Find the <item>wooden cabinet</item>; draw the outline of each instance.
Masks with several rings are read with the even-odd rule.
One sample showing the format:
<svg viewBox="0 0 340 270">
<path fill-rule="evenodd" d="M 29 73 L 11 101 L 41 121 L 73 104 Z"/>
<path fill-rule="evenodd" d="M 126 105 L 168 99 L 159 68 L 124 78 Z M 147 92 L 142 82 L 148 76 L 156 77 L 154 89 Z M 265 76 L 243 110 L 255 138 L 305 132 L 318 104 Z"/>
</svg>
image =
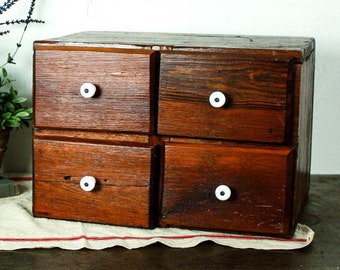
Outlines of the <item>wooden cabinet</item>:
<svg viewBox="0 0 340 270">
<path fill-rule="evenodd" d="M 309 182 L 314 69 L 314 40 L 310 38 L 166 34 L 158 33 L 85 32 L 48 40 L 35 42 L 34 67 L 34 188 L 33 211 L 36 216 L 149 228 L 156 226 L 171 226 L 211 230 L 264 234 L 291 237 L 308 194 Z"/>
</svg>

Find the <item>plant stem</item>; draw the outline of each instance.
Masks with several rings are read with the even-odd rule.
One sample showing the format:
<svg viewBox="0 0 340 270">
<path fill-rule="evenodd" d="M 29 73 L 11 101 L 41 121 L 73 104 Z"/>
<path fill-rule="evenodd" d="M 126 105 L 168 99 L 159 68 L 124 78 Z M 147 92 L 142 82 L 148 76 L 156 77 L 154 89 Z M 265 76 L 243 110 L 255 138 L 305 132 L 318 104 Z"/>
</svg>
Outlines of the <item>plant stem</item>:
<svg viewBox="0 0 340 270">
<path fill-rule="evenodd" d="M 19 41 L 16 45 L 16 48 L 13 54 L 8 53 L 7 61 L 3 64 L 0 67 L 1 68 L 2 68 L 8 64 L 11 63 L 11 64 L 15 64 L 13 60 L 22 44 L 23 39 L 29 24 L 32 23 L 44 23 L 44 21 L 40 20 L 32 19 L 32 15 L 35 7 L 35 4 L 36 0 L 31 0 L 30 8 L 29 8 L 26 19 L 8 21 L 3 23 L 0 23 L 0 25 L 17 24 L 25 23 L 25 25 L 22 33 L 20 37 Z M 16 3 L 20 0 L 8 0 L 1 6 L 0 7 L 0 15 L 7 11 L 10 8 Z M 0 36 L 8 34 L 10 32 L 7 30 L 5 31 L 0 32 Z"/>
</svg>

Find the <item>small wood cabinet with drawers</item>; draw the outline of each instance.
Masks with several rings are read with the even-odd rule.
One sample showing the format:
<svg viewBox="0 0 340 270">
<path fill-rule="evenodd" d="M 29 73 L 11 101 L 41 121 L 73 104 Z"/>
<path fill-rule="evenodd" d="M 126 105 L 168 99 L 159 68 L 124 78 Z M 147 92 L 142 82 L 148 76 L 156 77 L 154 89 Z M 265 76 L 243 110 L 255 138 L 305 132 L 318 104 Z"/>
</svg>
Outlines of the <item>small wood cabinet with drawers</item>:
<svg viewBox="0 0 340 270">
<path fill-rule="evenodd" d="M 313 38 L 174 34 L 158 33 L 84 32 L 58 38 L 34 42 L 34 179 L 33 210 L 34 216 L 147 228 L 159 226 L 263 234 L 286 237 L 291 237 L 301 211 L 308 195 L 310 167 L 314 67 L 314 42 Z"/>
</svg>

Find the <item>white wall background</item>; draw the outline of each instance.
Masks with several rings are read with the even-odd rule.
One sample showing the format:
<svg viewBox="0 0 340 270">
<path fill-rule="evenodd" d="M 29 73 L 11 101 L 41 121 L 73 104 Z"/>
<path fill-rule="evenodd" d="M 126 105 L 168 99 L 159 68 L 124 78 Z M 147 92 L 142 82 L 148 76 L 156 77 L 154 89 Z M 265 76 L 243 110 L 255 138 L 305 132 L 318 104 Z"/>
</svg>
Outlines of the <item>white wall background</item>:
<svg viewBox="0 0 340 270">
<path fill-rule="evenodd" d="M 340 0 L 287 0 L 283 1 L 259 0 L 176 0 L 169 1 L 154 0 L 37 0 L 37 7 L 33 17 L 46 20 L 45 25 L 30 25 L 22 47 L 16 58 L 17 65 L 7 67 L 16 78 L 16 84 L 23 94 L 31 99 L 32 91 L 32 41 L 36 39 L 44 39 L 80 31 L 93 30 L 166 32 L 265 35 L 311 36 L 316 38 L 316 61 L 312 163 L 312 174 L 340 174 L 340 168 L 340 18 Z M 6 172 L 30 172 L 32 167 L 30 130 L 14 131 L 1 169 Z M 13 50 L 21 32 L 19 27 L 12 27 L 12 34 L 5 38 L 0 36 L 0 62 L 6 56 L 8 52 Z M 21 1 L 8 12 L 0 17 L 0 21 L 4 21 L 8 17 L 14 18 L 26 16 L 25 12 L 28 7 L 28 1 Z"/>
</svg>

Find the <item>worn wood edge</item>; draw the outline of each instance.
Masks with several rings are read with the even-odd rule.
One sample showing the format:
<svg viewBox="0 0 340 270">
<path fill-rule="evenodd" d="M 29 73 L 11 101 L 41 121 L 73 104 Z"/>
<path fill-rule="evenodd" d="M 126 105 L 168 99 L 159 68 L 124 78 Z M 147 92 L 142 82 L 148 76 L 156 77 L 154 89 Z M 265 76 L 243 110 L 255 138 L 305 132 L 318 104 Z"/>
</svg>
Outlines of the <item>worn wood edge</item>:
<svg viewBox="0 0 340 270">
<path fill-rule="evenodd" d="M 94 46 L 86 46 L 83 44 L 78 43 L 70 44 L 57 44 L 43 43 L 36 41 L 34 43 L 34 50 L 49 50 L 53 51 L 57 50 L 62 51 L 85 51 L 108 52 L 116 53 L 139 54 L 146 54 L 151 55 L 155 53 L 155 51 L 150 49 L 145 49 L 129 47 L 121 46 L 105 46 L 98 44 Z"/>
<path fill-rule="evenodd" d="M 148 144 L 151 140 L 149 135 L 143 134 L 127 133 L 109 132 L 102 132 L 83 130 L 65 130 L 57 129 L 33 128 L 33 134 L 34 138 L 61 138 L 75 140 L 73 139 L 88 140 L 93 140 L 113 142 L 139 143 L 143 143 Z"/>
<path fill-rule="evenodd" d="M 298 105 L 299 121 L 296 127 L 296 130 L 298 138 L 298 145 L 296 157 L 296 168 L 294 192 L 294 206 L 292 212 L 293 213 L 292 220 L 292 229 L 294 229 L 299 218 L 308 199 L 310 185 L 311 171 L 311 157 L 313 121 L 314 86 L 315 66 L 315 53 L 312 54 L 308 61 L 301 66 L 300 95 L 300 101 Z"/>
<path fill-rule="evenodd" d="M 293 56 L 303 63 L 315 49 L 315 39 L 308 37 L 278 36 L 254 36 L 207 34 L 160 33 L 126 32 L 94 31 L 87 31 L 73 34 L 57 38 L 37 41 L 34 42 L 35 46 L 63 48 L 61 47 L 81 47 L 89 49 L 107 48 L 164 51 L 187 51 L 206 52 L 204 51 L 225 53 L 239 57 L 248 57 L 252 54 L 255 59 L 257 54 L 262 54 L 261 59 L 264 56 L 269 59 L 280 60 L 287 60 Z M 222 45 L 214 45 L 214 43 L 207 44 L 206 40 L 214 39 L 215 38 L 232 40 L 236 40 L 239 42 L 227 42 Z M 271 43 L 266 45 L 261 46 L 260 42 L 269 38 L 271 39 Z M 272 45 L 274 39 L 276 46 Z M 192 41 L 196 45 L 190 45 Z M 292 39 L 292 43 L 287 42 Z M 254 50 L 257 52 L 254 56 Z"/>
</svg>

